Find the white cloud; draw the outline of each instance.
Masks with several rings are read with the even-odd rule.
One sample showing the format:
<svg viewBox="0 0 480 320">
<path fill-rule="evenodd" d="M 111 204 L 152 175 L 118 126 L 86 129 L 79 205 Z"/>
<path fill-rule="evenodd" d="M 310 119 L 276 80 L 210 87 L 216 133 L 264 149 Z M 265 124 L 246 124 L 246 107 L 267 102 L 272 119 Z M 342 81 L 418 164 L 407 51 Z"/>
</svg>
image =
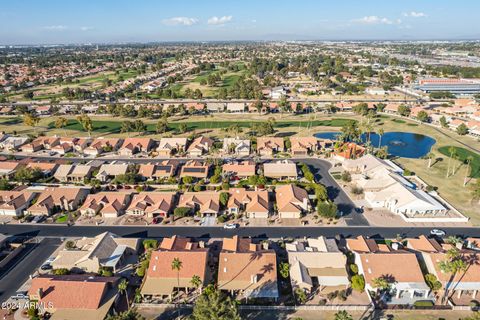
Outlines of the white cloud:
<svg viewBox="0 0 480 320">
<path fill-rule="evenodd" d="M 171 26 L 177 25 L 190 26 L 198 23 L 199 20 L 195 18 L 187 17 L 173 17 L 171 18 L 162 20 L 163 24 L 168 25 L 173 25 Z"/>
<path fill-rule="evenodd" d="M 233 16 L 229 15 L 231 16 L 225 16 L 219 17 L 215 16 L 208 19 L 207 23 L 210 25 L 223 25 L 233 20 Z"/>
<path fill-rule="evenodd" d="M 80 27 L 80 30 L 83 31 L 89 31 L 95 29 L 92 27 L 87 26 L 84 26 Z"/>
<path fill-rule="evenodd" d="M 43 27 L 43 29 L 53 31 L 62 31 L 68 29 L 68 27 L 64 25 L 50 25 L 52 26 L 47 26 Z"/>
<path fill-rule="evenodd" d="M 408 17 L 418 18 L 427 17 L 427 15 L 425 13 L 421 12 L 412 11 L 410 12 L 404 13 L 403 16 Z"/>
<path fill-rule="evenodd" d="M 382 24 L 391 25 L 396 24 L 400 24 L 403 22 L 399 19 L 393 20 L 383 17 L 373 16 L 365 16 L 365 17 L 358 19 L 353 20 L 353 22 L 354 22 L 362 24 L 370 24 L 368 25 Z"/>
</svg>

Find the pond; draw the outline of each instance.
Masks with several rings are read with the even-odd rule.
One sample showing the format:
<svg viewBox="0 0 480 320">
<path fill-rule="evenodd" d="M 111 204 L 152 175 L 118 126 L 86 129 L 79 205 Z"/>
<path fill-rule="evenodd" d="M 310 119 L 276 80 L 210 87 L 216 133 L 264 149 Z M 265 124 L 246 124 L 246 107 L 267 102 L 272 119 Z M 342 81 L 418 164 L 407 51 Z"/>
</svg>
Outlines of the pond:
<svg viewBox="0 0 480 320">
<path fill-rule="evenodd" d="M 407 132 L 387 132 L 382 136 L 380 142 L 380 136 L 377 134 L 370 134 L 371 145 L 378 148 L 381 141 L 381 146 L 387 146 L 389 155 L 407 158 L 420 158 L 428 154 L 433 146 L 436 142 L 435 139 L 425 135 Z M 318 138 L 335 140 L 340 133 L 338 132 L 322 132 L 313 135 Z M 361 138 L 364 143 L 366 140 L 367 136 L 364 134 Z"/>
</svg>

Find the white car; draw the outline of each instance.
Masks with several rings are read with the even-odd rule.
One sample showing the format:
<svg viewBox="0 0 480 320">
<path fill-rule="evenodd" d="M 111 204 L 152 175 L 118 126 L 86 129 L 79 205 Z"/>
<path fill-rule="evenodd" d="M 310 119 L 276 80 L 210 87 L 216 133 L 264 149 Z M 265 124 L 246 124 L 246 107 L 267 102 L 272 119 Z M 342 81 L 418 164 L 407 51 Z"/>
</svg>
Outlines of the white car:
<svg viewBox="0 0 480 320">
<path fill-rule="evenodd" d="M 232 223 L 228 223 L 224 225 L 224 229 L 235 229 L 239 226 L 236 224 Z"/>
<path fill-rule="evenodd" d="M 436 236 L 442 237 L 446 235 L 446 232 L 440 229 L 432 229 L 430 232 L 431 235 Z"/>
</svg>

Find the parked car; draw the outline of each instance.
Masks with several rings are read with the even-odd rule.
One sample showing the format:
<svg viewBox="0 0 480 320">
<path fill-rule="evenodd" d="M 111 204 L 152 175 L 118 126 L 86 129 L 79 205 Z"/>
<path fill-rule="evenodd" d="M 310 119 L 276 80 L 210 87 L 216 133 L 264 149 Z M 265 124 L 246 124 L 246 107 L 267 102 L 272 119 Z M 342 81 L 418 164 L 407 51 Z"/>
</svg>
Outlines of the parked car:
<svg viewBox="0 0 480 320">
<path fill-rule="evenodd" d="M 53 269 L 52 265 L 50 263 L 46 263 L 44 264 L 39 268 L 44 271 L 45 271 Z"/>
<path fill-rule="evenodd" d="M 39 223 L 45 220 L 45 216 L 41 215 L 42 216 L 35 216 L 33 220 L 30 222 L 35 223 Z"/>
<path fill-rule="evenodd" d="M 14 295 L 10 297 L 10 298 L 14 300 L 18 300 L 29 299 L 29 298 L 26 291 L 21 291 L 23 292 L 18 292 Z"/>
<path fill-rule="evenodd" d="M 232 223 L 228 223 L 224 225 L 224 229 L 234 229 L 238 228 L 238 224 Z"/>
<path fill-rule="evenodd" d="M 444 237 L 446 234 L 447 233 L 443 230 L 439 229 L 432 229 L 430 232 L 431 235 L 440 237 Z"/>
</svg>

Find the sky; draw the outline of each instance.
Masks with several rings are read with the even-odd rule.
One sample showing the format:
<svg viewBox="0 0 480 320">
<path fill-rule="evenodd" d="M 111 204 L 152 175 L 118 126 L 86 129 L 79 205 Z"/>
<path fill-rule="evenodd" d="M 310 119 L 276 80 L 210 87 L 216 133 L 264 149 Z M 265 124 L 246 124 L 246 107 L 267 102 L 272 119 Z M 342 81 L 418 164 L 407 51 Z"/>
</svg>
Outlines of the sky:
<svg viewBox="0 0 480 320">
<path fill-rule="evenodd" d="M 184 41 L 268 40 L 403 40 L 480 39 L 480 1 L 474 0 L 195 0 L 0 0 L 0 44 L 53 44 L 143 42 Z"/>
</svg>

